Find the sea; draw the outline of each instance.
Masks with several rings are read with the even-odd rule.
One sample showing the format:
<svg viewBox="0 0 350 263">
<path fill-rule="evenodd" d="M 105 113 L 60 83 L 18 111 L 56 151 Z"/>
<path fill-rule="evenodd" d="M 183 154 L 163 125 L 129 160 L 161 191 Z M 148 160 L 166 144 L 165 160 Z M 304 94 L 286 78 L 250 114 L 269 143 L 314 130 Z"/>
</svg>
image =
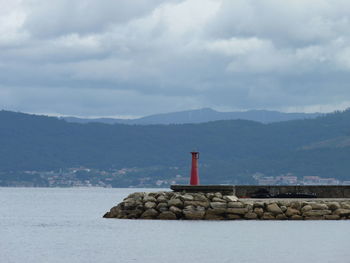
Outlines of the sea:
<svg viewBox="0 0 350 263">
<path fill-rule="evenodd" d="M 102 263 L 106 262 L 121 263 L 127 262 L 158 263 L 186 262 L 255 263 L 286 263 L 307 262 L 328 263 L 332 262 L 343 263 L 350 262 L 350 221 L 180 221 L 103 219 L 102 216 L 130 193 L 138 191 L 147 192 L 155 189 L 81 188 L 0 188 L 0 263 L 10 263 L 91 262 Z"/>
</svg>

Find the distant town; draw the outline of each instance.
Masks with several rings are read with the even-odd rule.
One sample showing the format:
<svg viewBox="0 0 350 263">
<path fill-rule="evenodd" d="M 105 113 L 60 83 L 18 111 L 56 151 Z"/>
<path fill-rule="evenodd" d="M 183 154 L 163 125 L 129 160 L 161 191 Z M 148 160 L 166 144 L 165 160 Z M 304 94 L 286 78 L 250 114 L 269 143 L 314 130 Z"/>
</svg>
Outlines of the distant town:
<svg viewBox="0 0 350 263">
<path fill-rule="evenodd" d="M 189 178 L 186 174 L 177 167 L 170 167 L 165 170 L 159 167 L 143 168 L 128 168 L 104 170 L 82 167 L 74 167 L 76 168 L 62 169 L 55 171 L 29 171 L 0 173 L 0 186 L 21 187 L 103 187 L 107 188 L 118 187 L 132 187 L 136 188 L 157 187 L 167 187 L 173 184 L 188 184 Z M 325 178 L 317 176 L 308 176 L 298 177 L 290 173 L 278 176 L 267 176 L 261 173 L 252 174 L 250 184 L 263 185 L 350 185 L 350 180 L 346 181 L 341 181 L 335 178 Z M 232 184 L 238 183 L 232 181 Z"/>
</svg>

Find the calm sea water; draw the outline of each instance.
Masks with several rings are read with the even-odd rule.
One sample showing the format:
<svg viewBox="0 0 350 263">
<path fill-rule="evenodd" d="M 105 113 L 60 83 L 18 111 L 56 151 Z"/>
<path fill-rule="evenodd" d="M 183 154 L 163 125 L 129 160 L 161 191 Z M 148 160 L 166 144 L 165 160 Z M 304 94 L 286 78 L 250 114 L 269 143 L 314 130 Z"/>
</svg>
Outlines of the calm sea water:
<svg viewBox="0 0 350 263">
<path fill-rule="evenodd" d="M 240 262 L 268 263 L 293 262 L 350 262 L 350 221 L 309 221 L 305 222 L 277 221 L 167 221 L 103 219 L 102 215 L 125 197 L 129 193 L 136 191 L 150 191 L 150 189 L 102 189 L 96 188 L 82 189 L 28 188 L 0 188 L 0 262 L 38 263 L 43 262 L 140 262 L 144 263 L 163 262 Z"/>
</svg>

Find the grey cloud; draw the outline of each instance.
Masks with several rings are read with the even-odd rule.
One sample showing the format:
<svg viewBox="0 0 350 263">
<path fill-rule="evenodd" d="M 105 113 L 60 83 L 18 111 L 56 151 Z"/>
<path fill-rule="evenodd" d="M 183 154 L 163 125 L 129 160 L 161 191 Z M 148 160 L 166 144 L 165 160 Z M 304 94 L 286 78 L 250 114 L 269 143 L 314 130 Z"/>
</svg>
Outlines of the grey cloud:
<svg viewBox="0 0 350 263">
<path fill-rule="evenodd" d="M 153 0 L 117 1 L 105 0 L 101 1 L 27 0 L 13 5 L 10 9 L 22 19 L 9 20 L 14 26 L 0 24 L 0 32 L 6 31 L 8 35 L 0 35 L 0 107 L 26 111 L 80 115 L 140 115 L 202 107 L 213 107 L 219 109 L 249 109 L 256 108 L 279 109 L 315 109 L 324 105 L 328 109 L 350 104 L 349 80 L 350 62 L 350 4 L 342 0 L 279 1 L 271 0 L 257 2 L 252 0 L 195 0 L 169 1 Z"/>
</svg>

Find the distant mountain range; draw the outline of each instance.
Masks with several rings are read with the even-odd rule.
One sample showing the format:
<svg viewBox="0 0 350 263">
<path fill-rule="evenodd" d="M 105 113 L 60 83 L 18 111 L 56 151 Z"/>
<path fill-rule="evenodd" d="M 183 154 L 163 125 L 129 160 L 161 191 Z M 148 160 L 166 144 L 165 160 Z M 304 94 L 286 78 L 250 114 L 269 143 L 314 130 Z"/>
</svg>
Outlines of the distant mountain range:
<svg viewBox="0 0 350 263">
<path fill-rule="evenodd" d="M 325 177 L 333 177 L 344 180 L 350 180 L 350 110 L 329 114 L 316 118 L 264 124 L 258 122 L 243 120 L 235 120 L 217 121 L 195 124 L 159 125 L 136 125 L 92 123 L 82 124 L 66 122 L 57 118 L 4 111 L 0 111 L 0 172 L 5 173 L 28 170 L 48 170 L 82 166 L 103 169 L 119 169 L 134 166 L 133 177 L 168 177 L 187 173 L 190 160 L 189 152 L 193 149 L 197 149 L 201 152 L 200 169 L 202 183 L 249 183 L 254 173 L 276 176 L 281 174 L 292 173 L 299 177 L 310 175 Z M 159 167 L 176 167 L 172 170 L 162 173 Z M 156 172 L 145 172 L 147 167 L 158 167 Z"/>
<path fill-rule="evenodd" d="M 238 112 L 221 112 L 208 108 L 202 108 L 204 109 L 192 110 L 160 114 L 152 115 L 135 119 L 124 119 L 104 118 L 88 119 L 73 117 L 62 117 L 65 121 L 76 123 L 93 123 L 91 122 L 99 123 L 114 124 L 118 123 L 127 124 L 137 124 L 141 125 L 158 124 L 175 124 L 198 123 L 202 123 L 211 121 L 226 120 L 249 120 L 264 123 L 270 123 L 284 121 L 315 118 L 321 116 L 321 113 L 285 113 L 276 111 L 260 110 L 254 110 Z"/>
</svg>

